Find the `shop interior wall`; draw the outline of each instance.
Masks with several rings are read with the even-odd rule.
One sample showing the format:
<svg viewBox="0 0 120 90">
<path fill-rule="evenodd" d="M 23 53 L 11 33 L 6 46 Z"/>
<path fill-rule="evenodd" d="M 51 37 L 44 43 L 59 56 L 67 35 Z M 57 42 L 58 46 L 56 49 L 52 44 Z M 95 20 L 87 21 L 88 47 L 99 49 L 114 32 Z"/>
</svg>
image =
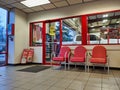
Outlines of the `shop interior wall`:
<svg viewBox="0 0 120 90">
<path fill-rule="evenodd" d="M 79 4 L 68 7 L 64 7 L 62 8 L 56 9 L 45 11 L 40 12 L 32 13 L 28 15 L 28 23 L 33 22 L 35 22 L 45 20 L 50 20 L 55 19 L 68 17 L 73 16 L 82 15 L 95 13 L 104 12 L 118 10 L 120 10 L 120 0 L 100 0 L 93 2 L 89 3 Z M 109 48 L 108 49 L 108 54 L 110 55 L 111 61 L 110 63 L 111 67 L 120 67 L 120 59 L 119 61 L 120 55 L 119 56 L 120 50 L 120 45 L 106 45 L 105 47 Z M 90 46 L 86 46 L 86 47 L 90 52 L 91 48 Z M 117 48 L 114 48 L 115 47 Z"/>
<path fill-rule="evenodd" d="M 15 58 L 14 49 L 15 51 L 14 46 L 14 35 L 9 35 L 8 38 L 8 64 L 14 64 L 14 56 Z M 15 16 L 14 9 L 10 9 L 12 10 L 9 10 L 9 24 L 14 24 L 15 22 Z M 13 38 L 13 40 L 10 39 Z"/>
<path fill-rule="evenodd" d="M 15 49 L 15 55 L 14 64 L 16 64 L 20 63 L 20 60 L 23 49 L 28 48 L 29 44 L 29 32 L 27 20 L 27 14 L 26 14 L 23 12 L 17 9 L 15 9 L 15 33 L 14 37 L 15 47 L 14 45 Z"/>
<path fill-rule="evenodd" d="M 113 0 L 115 1 L 111 0 L 97 0 L 94 2 L 87 3 L 81 4 L 79 4 L 67 7 L 60 8 L 51 10 L 43 11 L 29 14 L 28 17 L 28 21 L 31 22 L 39 21 L 44 20 L 54 19 L 58 18 L 62 18 L 72 16 L 80 15 L 89 14 L 103 12 L 115 10 L 119 10 L 120 8 L 120 0 Z"/>
</svg>

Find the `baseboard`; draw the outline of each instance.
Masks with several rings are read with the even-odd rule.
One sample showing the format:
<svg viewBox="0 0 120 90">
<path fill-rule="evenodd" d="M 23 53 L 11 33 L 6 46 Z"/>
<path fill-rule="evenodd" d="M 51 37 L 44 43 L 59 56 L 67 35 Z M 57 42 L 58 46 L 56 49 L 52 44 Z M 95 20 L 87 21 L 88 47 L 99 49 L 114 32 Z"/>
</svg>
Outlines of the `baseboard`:
<svg viewBox="0 0 120 90">
<path fill-rule="evenodd" d="M 41 63 L 29 63 L 23 64 L 19 63 L 17 64 L 6 64 L 9 66 L 20 66 L 33 65 L 41 65 Z"/>
<path fill-rule="evenodd" d="M 8 64 L 8 66 L 20 66 L 23 65 L 21 66 L 30 65 L 42 65 L 42 63 L 29 63 L 23 64 L 17 63 L 19 64 Z M 110 69 L 116 70 L 120 70 L 120 68 L 118 67 L 110 67 Z M 99 66 L 95 66 L 95 68 L 99 68 L 102 69 L 104 67 Z M 77 67 L 81 67 L 84 68 L 84 65 L 77 65 Z M 75 65 L 71 64 L 70 67 L 75 67 Z M 93 66 L 89 66 L 89 68 L 93 68 Z M 64 64 L 61 65 L 64 66 Z"/>
<path fill-rule="evenodd" d="M 110 69 L 115 70 L 120 70 L 120 68 L 118 67 L 110 67 Z M 95 66 L 95 68 L 102 69 L 104 67 L 100 66 Z M 79 67 L 84 68 L 84 65 L 76 65 L 76 67 Z M 71 64 L 70 67 L 75 67 L 75 65 L 73 64 Z M 93 68 L 93 66 L 89 66 L 89 68 Z M 64 66 L 64 64 L 61 65 Z M 106 68 L 107 68 L 107 67 L 106 66 Z"/>
</svg>

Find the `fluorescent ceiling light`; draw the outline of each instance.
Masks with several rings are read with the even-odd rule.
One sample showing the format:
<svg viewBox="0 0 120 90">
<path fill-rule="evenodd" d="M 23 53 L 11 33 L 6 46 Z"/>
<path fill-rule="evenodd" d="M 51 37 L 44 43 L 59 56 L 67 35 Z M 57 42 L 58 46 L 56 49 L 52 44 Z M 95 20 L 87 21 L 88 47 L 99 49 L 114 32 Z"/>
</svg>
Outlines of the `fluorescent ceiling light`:
<svg viewBox="0 0 120 90">
<path fill-rule="evenodd" d="M 26 1 L 22 1 L 21 3 L 28 7 L 33 7 L 41 5 L 50 3 L 50 1 L 48 0 L 24 0 Z"/>
<path fill-rule="evenodd" d="M 105 23 L 109 20 L 106 19 L 101 22 Z"/>
<path fill-rule="evenodd" d="M 89 27 L 95 27 L 93 25 Z"/>
<path fill-rule="evenodd" d="M 104 28 L 107 26 L 102 26 Z"/>
<path fill-rule="evenodd" d="M 104 14 L 103 17 L 108 17 L 108 14 Z"/>
<path fill-rule="evenodd" d="M 118 23 L 120 23 L 120 21 L 115 22 Z"/>
<path fill-rule="evenodd" d="M 92 29 L 93 32 L 95 29 Z"/>
</svg>

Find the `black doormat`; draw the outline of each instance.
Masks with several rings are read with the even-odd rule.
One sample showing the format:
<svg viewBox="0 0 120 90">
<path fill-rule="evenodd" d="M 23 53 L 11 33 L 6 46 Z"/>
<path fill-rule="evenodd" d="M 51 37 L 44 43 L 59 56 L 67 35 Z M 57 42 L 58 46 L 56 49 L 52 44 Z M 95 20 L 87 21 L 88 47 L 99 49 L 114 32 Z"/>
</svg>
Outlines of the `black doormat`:
<svg viewBox="0 0 120 90">
<path fill-rule="evenodd" d="M 43 70 L 50 68 L 50 66 L 46 66 L 36 65 L 38 66 L 34 66 L 26 68 L 20 70 L 16 70 L 18 71 L 29 72 L 36 73 Z"/>
</svg>

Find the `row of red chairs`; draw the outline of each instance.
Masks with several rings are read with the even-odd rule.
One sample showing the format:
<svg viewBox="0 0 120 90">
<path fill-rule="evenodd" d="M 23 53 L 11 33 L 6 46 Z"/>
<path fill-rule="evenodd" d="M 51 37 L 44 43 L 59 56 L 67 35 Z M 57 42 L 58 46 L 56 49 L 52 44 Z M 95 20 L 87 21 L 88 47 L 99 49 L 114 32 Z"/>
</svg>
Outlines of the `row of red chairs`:
<svg viewBox="0 0 120 90">
<path fill-rule="evenodd" d="M 51 65 L 53 65 L 52 63 L 53 61 L 58 62 L 60 62 L 60 66 L 63 61 L 65 65 L 65 70 L 68 63 L 68 69 L 70 69 L 70 64 L 75 64 L 76 67 L 76 64 L 81 63 L 79 64 L 84 64 L 85 68 L 85 72 L 87 70 L 87 66 L 88 66 L 88 70 L 89 72 L 89 67 L 91 63 L 93 66 L 98 65 L 104 65 L 104 70 L 107 65 L 107 70 L 109 74 L 109 59 L 107 55 L 107 51 L 105 47 L 100 45 L 98 45 L 94 47 L 93 46 L 92 53 L 91 55 L 90 53 L 88 54 L 92 57 L 88 60 L 87 59 L 87 49 L 81 45 L 79 46 L 78 46 L 74 49 L 74 53 L 72 55 L 71 50 L 68 46 L 65 46 L 61 47 L 60 51 L 58 56 L 53 57 L 51 61 Z"/>
</svg>

